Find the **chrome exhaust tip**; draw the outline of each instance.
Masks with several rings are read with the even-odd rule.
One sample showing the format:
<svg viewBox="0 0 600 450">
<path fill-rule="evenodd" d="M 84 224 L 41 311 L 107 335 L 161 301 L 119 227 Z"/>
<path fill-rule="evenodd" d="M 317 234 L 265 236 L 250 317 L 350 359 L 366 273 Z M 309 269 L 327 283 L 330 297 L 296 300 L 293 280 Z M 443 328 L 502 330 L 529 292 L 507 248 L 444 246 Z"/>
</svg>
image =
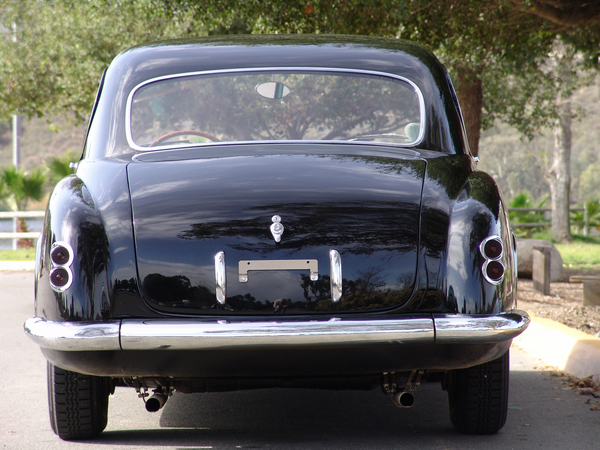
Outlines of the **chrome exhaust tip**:
<svg viewBox="0 0 600 450">
<path fill-rule="evenodd" d="M 397 407 L 404 408 L 410 408 L 414 405 L 415 399 L 413 393 L 404 391 L 394 393 L 392 396 L 392 400 Z"/>
<path fill-rule="evenodd" d="M 156 412 L 162 408 L 168 400 L 168 396 L 164 394 L 160 393 L 155 393 L 145 402 L 147 412 Z"/>
</svg>

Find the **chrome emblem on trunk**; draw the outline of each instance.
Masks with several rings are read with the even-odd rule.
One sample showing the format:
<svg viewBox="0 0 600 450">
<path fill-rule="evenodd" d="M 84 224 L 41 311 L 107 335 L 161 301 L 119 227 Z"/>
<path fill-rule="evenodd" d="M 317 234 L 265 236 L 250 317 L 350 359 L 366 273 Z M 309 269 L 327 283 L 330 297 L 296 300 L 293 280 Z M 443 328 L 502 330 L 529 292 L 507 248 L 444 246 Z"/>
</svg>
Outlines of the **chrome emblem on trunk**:
<svg viewBox="0 0 600 450">
<path fill-rule="evenodd" d="M 278 215 L 274 215 L 272 218 L 272 222 L 273 222 L 270 227 L 270 230 L 272 234 L 275 241 L 275 242 L 279 243 L 281 241 L 281 237 L 284 231 L 284 227 L 281 223 L 281 217 Z"/>
</svg>

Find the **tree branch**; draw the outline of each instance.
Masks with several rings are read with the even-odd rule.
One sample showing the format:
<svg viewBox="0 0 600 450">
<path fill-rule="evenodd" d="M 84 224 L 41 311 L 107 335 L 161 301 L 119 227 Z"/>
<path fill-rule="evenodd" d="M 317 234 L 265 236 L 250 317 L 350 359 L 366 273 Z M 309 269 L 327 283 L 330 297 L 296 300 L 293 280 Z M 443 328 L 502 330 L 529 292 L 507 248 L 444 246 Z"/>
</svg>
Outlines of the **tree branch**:
<svg viewBox="0 0 600 450">
<path fill-rule="evenodd" d="M 549 2 L 532 1 L 529 6 L 523 6 L 523 2 L 517 0 L 513 2 L 516 8 L 524 12 L 530 13 L 553 23 L 569 28 L 574 26 L 597 22 L 600 22 L 600 2 L 593 2 L 582 5 L 575 5 L 570 1 L 558 1 L 552 2 L 552 6 Z"/>
</svg>

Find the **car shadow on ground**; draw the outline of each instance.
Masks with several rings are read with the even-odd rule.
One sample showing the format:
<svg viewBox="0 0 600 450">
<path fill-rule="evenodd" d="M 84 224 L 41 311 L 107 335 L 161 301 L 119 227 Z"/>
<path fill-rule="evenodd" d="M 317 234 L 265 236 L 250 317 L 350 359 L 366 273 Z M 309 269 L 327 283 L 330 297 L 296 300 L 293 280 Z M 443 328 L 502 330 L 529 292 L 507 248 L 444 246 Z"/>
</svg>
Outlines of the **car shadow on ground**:
<svg viewBox="0 0 600 450">
<path fill-rule="evenodd" d="M 214 448 L 246 448 L 250 445 L 292 448 L 336 448 L 337 444 L 346 448 L 369 448 L 368 442 L 394 441 L 402 435 L 420 433 L 450 435 L 456 434 L 449 420 L 446 394 L 442 391 L 439 382 L 421 386 L 417 393 L 416 404 L 412 409 L 401 409 L 395 406 L 387 396 L 380 391 L 336 391 L 297 389 L 269 389 L 224 393 L 188 394 L 176 394 L 167 402 L 160 419 L 161 430 L 127 431 L 111 431 L 103 433 L 99 440 L 108 443 L 137 445 L 210 446 Z"/>
<path fill-rule="evenodd" d="M 578 442 L 578 448 L 594 448 L 598 415 L 590 410 L 581 397 L 566 389 L 564 383 L 538 371 L 513 371 L 511 375 L 511 389 L 507 425 L 495 436 L 465 436 L 455 431 L 449 420 L 447 396 L 438 383 L 424 383 L 417 392 L 415 405 L 410 409 L 399 409 L 381 391 L 328 391 L 293 389 L 273 389 L 250 391 L 185 395 L 176 393 L 160 413 L 160 429 L 150 430 L 107 431 L 94 443 L 110 445 L 159 447 L 164 446 L 180 449 L 218 448 L 300 448 L 304 449 L 361 448 L 392 448 L 408 445 L 412 448 L 429 448 L 447 445 L 465 448 L 484 446 L 490 449 L 503 449 L 518 445 L 520 449 L 537 448 L 543 443 L 552 442 L 551 448 L 571 448 L 572 442 Z"/>
</svg>

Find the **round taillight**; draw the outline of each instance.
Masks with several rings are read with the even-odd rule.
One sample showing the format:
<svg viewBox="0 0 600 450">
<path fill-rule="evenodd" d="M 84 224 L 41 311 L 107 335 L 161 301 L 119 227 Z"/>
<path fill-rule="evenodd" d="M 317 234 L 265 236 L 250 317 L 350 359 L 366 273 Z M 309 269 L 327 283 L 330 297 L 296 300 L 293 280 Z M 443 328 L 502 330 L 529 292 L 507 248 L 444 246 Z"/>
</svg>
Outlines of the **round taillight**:
<svg viewBox="0 0 600 450">
<path fill-rule="evenodd" d="M 62 267 L 59 267 L 52 270 L 50 274 L 50 285 L 57 290 L 61 291 L 66 289 L 70 286 L 72 279 L 70 271 L 66 268 Z"/>
<path fill-rule="evenodd" d="M 50 255 L 53 263 L 58 266 L 64 266 L 68 264 L 71 258 L 70 252 L 65 246 L 61 245 L 56 245 L 51 251 Z"/>
<path fill-rule="evenodd" d="M 484 242 L 482 249 L 482 251 L 485 257 L 492 260 L 496 260 L 500 258 L 503 253 L 503 249 L 502 242 L 497 238 L 491 238 Z"/>
<path fill-rule="evenodd" d="M 503 279 L 504 273 L 504 265 L 498 261 L 489 261 L 485 270 L 488 279 L 494 282 L 499 282 Z"/>
<path fill-rule="evenodd" d="M 71 246 L 67 242 L 57 241 L 52 246 L 50 253 L 50 257 L 51 261 L 54 266 L 70 266 L 72 263 L 74 258 L 74 254 Z"/>
</svg>

